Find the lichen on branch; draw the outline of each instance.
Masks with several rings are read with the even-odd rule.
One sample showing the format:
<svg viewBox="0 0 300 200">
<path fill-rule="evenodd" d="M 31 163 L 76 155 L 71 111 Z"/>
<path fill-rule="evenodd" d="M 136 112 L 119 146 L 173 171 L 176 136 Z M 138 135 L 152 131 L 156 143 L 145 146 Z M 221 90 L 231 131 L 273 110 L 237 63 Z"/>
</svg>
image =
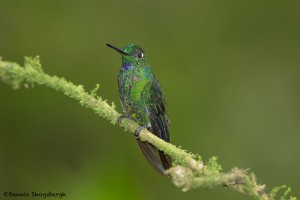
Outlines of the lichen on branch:
<svg viewBox="0 0 300 200">
<path fill-rule="evenodd" d="M 186 191 L 197 188 L 213 188 L 217 186 L 225 186 L 235 191 L 249 195 L 256 199 L 267 200 L 273 200 L 277 199 L 284 200 L 296 200 L 297 197 L 289 196 L 291 189 L 285 186 L 274 187 L 269 194 L 265 190 L 265 185 L 261 185 L 257 183 L 255 175 L 247 170 L 240 169 L 236 167 L 227 172 L 222 172 L 221 166 L 217 161 L 217 157 L 211 157 L 205 165 L 200 156 L 190 153 L 172 144 L 168 143 L 157 137 L 146 129 L 143 129 L 140 134 L 141 141 L 149 142 L 162 151 L 172 157 L 173 163 L 173 167 L 169 169 L 166 173 L 171 179 L 174 185 L 182 189 L 182 191 Z M 92 110 L 98 115 L 108 120 L 113 124 L 116 124 L 118 117 L 122 115 L 116 111 L 114 103 L 110 104 L 95 93 L 99 88 L 98 84 L 90 93 L 86 92 L 82 85 L 76 85 L 62 78 L 44 73 L 38 56 L 31 58 L 25 56 L 25 63 L 23 67 L 16 63 L 7 61 L 0 60 L 0 77 L 4 83 L 11 85 L 13 89 L 18 89 L 23 86 L 29 88 L 35 84 L 40 85 L 44 85 L 62 93 L 78 101 L 83 106 Z M 133 134 L 140 125 L 129 119 L 124 119 L 119 125 Z M 278 195 L 281 190 L 285 190 L 282 195 Z"/>
</svg>

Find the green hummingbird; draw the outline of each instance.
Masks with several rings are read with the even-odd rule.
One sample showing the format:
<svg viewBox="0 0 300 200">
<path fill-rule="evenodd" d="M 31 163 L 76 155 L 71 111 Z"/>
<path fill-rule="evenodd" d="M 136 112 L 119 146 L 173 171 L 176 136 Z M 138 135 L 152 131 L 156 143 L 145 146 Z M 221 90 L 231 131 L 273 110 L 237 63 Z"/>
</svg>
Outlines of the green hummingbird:
<svg viewBox="0 0 300 200">
<path fill-rule="evenodd" d="M 120 117 L 118 121 L 125 117 L 129 118 L 137 123 L 141 125 L 141 127 L 137 129 L 135 134 L 137 142 L 148 161 L 160 172 L 164 174 L 166 169 L 170 168 L 171 164 L 171 158 L 163 152 L 159 150 L 151 144 L 147 142 L 142 142 L 138 136 L 140 131 L 144 128 L 147 128 L 153 134 L 167 142 L 170 142 L 169 132 L 170 122 L 166 109 L 166 101 L 161 88 L 151 69 L 150 65 L 148 62 L 147 56 L 142 48 L 133 44 L 126 45 L 122 50 L 109 44 L 105 44 L 109 47 L 120 53 L 122 57 L 122 65 L 119 72 L 118 79 L 118 84 L 119 94 L 124 114 L 125 115 Z"/>
</svg>

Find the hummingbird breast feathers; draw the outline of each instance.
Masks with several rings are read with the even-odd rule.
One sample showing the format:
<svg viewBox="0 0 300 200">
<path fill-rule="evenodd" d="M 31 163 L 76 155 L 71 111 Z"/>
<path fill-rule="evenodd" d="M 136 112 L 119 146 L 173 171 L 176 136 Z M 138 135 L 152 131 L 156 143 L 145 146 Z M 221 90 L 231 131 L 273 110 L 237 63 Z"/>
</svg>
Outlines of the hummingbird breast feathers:
<svg viewBox="0 0 300 200">
<path fill-rule="evenodd" d="M 124 112 L 135 121 L 140 124 L 145 125 L 157 126 L 161 127 L 156 130 L 157 136 L 169 142 L 169 134 L 167 129 L 169 128 L 169 121 L 166 110 L 166 102 L 160 86 L 156 78 L 152 72 L 150 66 L 148 67 L 137 67 L 132 70 L 125 70 L 121 69 L 119 75 L 119 91 L 121 99 L 121 102 Z"/>
</svg>

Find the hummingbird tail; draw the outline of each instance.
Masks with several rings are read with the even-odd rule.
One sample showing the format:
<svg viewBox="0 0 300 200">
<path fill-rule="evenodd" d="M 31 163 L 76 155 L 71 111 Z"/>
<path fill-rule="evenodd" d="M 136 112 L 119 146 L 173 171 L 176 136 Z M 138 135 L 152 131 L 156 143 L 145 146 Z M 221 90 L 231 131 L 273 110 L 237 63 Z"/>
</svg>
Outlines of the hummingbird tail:
<svg viewBox="0 0 300 200">
<path fill-rule="evenodd" d="M 147 142 L 143 142 L 138 138 L 137 137 L 137 141 L 143 153 L 152 166 L 156 169 L 161 173 L 165 174 L 165 171 L 171 167 L 172 161 L 171 163 L 171 158 L 163 152 L 159 150 L 151 144 Z"/>
</svg>

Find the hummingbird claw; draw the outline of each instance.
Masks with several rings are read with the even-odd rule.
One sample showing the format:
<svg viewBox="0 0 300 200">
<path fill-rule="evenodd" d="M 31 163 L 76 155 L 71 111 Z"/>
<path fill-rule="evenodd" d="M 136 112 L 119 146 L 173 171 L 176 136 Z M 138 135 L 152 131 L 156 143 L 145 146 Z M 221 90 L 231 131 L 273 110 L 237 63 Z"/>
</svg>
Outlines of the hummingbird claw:
<svg viewBox="0 0 300 200">
<path fill-rule="evenodd" d="M 146 125 L 148 126 L 142 125 L 138 128 L 136 130 L 134 134 L 135 138 L 138 139 L 139 137 L 140 132 L 144 129 L 149 129 L 147 128 L 151 127 L 151 124 Z M 117 122 L 119 125 L 121 124 L 123 119 L 132 119 L 128 116 L 126 115 L 122 115 L 118 117 Z"/>
<path fill-rule="evenodd" d="M 138 128 L 137 128 L 134 134 L 136 139 L 138 139 L 141 131 L 144 129 L 147 129 L 147 126 L 142 125 Z"/>
<path fill-rule="evenodd" d="M 117 122 L 119 125 L 123 122 L 121 121 L 126 118 L 126 119 L 130 119 L 130 117 L 126 115 L 122 115 L 118 117 Z"/>
</svg>

